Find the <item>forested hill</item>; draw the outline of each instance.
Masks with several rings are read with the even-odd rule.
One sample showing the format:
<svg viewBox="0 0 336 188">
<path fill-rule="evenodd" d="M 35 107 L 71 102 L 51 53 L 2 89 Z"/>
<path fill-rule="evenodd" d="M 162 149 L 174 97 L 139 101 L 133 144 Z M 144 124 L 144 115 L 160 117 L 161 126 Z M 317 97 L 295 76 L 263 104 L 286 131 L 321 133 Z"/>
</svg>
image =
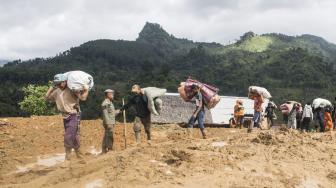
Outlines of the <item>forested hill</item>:
<svg viewBox="0 0 336 188">
<path fill-rule="evenodd" d="M 166 88 L 171 92 L 176 92 L 177 85 L 189 76 L 199 80 L 220 87 L 220 95 L 231 95 L 246 96 L 248 85 L 259 85 L 268 88 L 273 95 L 276 102 L 287 100 L 307 101 L 317 97 L 333 98 L 336 88 L 334 84 L 336 79 L 336 45 L 330 43 L 319 37 L 310 35 L 294 36 L 288 36 L 281 34 L 269 34 L 257 35 L 252 32 L 244 33 L 236 43 L 225 46 L 217 43 L 208 43 L 196 42 L 186 39 L 181 39 L 169 34 L 159 24 L 147 23 L 135 41 L 115 40 L 100 40 L 90 41 L 61 53 L 53 58 L 41 58 L 25 61 L 13 61 L 0 68 L 0 116 L 19 116 L 28 114 L 19 109 L 18 103 L 23 99 L 22 87 L 28 84 L 36 84 L 45 85 L 52 79 L 54 74 L 74 70 L 83 70 L 94 76 L 96 86 L 87 102 L 82 105 L 83 113 L 86 118 L 95 118 L 99 116 L 100 106 L 103 96 L 102 90 L 109 88 L 117 90 L 116 99 L 119 104 L 123 96 L 127 97 L 131 84 L 138 83 L 144 86 L 156 86 Z"/>
</svg>

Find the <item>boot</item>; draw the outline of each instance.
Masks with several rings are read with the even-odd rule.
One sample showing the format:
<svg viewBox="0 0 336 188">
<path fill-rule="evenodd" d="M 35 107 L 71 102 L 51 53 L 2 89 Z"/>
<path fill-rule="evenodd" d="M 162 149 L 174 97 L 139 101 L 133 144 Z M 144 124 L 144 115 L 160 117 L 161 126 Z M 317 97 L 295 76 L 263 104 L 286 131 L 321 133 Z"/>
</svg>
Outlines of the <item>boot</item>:
<svg viewBox="0 0 336 188">
<path fill-rule="evenodd" d="M 205 130 L 203 129 L 201 130 L 202 136 L 203 137 L 201 138 L 206 139 L 206 137 Z"/>
<path fill-rule="evenodd" d="M 137 145 L 140 145 L 141 143 L 141 136 L 140 132 L 135 132 L 135 137 Z"/>
<path fill-rule="evenodd" d="M 187 128 L 187 134 L 189 138 L 193 138 L 193 128 Z"/>
</svg>

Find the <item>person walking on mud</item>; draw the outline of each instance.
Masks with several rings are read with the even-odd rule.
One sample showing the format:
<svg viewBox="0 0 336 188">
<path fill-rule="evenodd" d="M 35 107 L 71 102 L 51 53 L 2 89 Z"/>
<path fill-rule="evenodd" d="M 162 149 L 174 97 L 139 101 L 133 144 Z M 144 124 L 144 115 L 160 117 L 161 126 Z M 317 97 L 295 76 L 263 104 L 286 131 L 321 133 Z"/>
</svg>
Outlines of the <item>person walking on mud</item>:
<svg viewBox="0 0 336 188">
<path fill-rule="evenodd" d="M 235 117 L 237 127 L 241 128 L 243 127 L 244 119 L 244 113 L 245 115 L 244 109 L 243 102 L 242 100 L 238 100 L 237 99 L 236 104 L 234 107 L 234 119 Z"/>
<path fill-rule="evenodd" d="M 198 125 L 202 134 L 203 139 L 206 139 L 205 128 L 204 124 L 205 122 L 205 107 L 204 109 L 205 103 L 203 97 L 201 93 L 200 88 L 199 86 L 194 84 L 192 87 L 193 92 L 196 93 L 195 98 L 196 104 L 196 108 L 188 122 L 188 133 L 190 137 L 192 137 L 193 127 L 197 119 L 198 122 Z"/>
<path fill-rule="evenodd" d="M 84 157 L 80 151 L 80 115 L 81 111 L 80 110 L 79 101 L 85 101 L 88 96 L 89 87 L 85 85 L 81 91 L 72 92 L 67 86 L 67 77 L 63 74 L 56 74 L 53 81 L 53 86 L 49 88 L 45 96 L 46 100 L 48 100 L 56 103 L 57 109 L 62 113 L 65 132 L 64 135 L 65 159 L 64 165 L 61 167 L 68 167 L 70 164 L 70 160 L 71 150 L 74 149 L 77 157 L 81 163 L 85 163 Z"/>
<path fill-rule="evenodd" d="M 305 106 L 303 110 L 301 121 L 301 123 L 302 121 L 301 126 L 302 124 L 301 129 L 303 132 L 310 131 L 310 124 L 313 119 L 314 115 L 313 116 L 313 111 L 311 105 L 311 104 L 309 101 Z"/>
<path fill-rule="evenodd" d="M 134 95 L 129 99 L 128 103 L 123 106 L 122 107 L 119 112 L 120 113 L 124 110 L 126 110 L 132 106 L 134 106 L 136 111 L 136 117 L 135 119 L 133 128 L 135 133 L 135 137 L 137 144 L 141 144 L 141 124 L 143 124 L 147 138 L 147 142 L 150 146 L 151 142 L 151 114 L 148 108 L 148 100 L 146 96 L 144 95 L 144 91 L 142 90 L 141 89 L 140 85 L 133 85 L 131 91 Z"/>
<path fill-rule="evenodd" d="M 294 103 L 292 108 L 289 114 L 289 116 L 287 128 L 290 129 L 297 129 L 297 122 L 296 115 L 297 117 L 297 112 L 299 105 L 296 103 Z"/>
<path fill-rule="evenodd" d="M 118 111 L 116 111 L 113 103 L 114 95 L 114 91 L 110 89 L 108 89 L 104 91 L 105 95 L 105 100 L 101 103 L 102 113 L 103 125 L 105 132 L 104 130 L 104 135 L 102 143 L 102 152 L 103 154 L 108 152 L 109 151 L 113 150 L 113 144 L 114 140 L 113 131 L 115 124 L 115 116 Z"/>
<path fill-rule="evenodd" d="M 263 97 L 259 94 L 253 94 L 252 98 L 254 101 L 254 114 L 252 123 L 250 123 L 250 124 L 247 131 L 249 133 L 251 133 L 254 126 L 260 127 L 260 123 L 262 112 L 263 110 L 262 105 L 264 101 Z"/>
<path fill-rule="evenodd" d="M 316 107 L 318 108 L 314 109 L 314 113 L 316 114 L 315 116 L 317 121 L 318 121 L 319 126 L 319 130 L 320 132 L 324 132 L 325 131 L 324 122 L 324 113 L 325 109 L 321 107 Z"/>
<path fill-rule="evenodd" d="M 277 107 L 271 100 L 270 101 L 267 106 L 265 111 L 268 122 L 268 123 L 270 126 L 270 127 L 274 126 L 274 120 L 275 112 L 274 112 Z"/>
</svg>

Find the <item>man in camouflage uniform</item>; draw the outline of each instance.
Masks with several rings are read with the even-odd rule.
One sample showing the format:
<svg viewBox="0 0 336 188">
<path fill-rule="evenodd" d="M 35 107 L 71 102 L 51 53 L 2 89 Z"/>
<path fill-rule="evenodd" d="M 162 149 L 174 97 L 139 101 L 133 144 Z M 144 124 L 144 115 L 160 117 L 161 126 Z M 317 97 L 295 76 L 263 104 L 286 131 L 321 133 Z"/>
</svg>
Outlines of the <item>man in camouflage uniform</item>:
<svg viewBox="0 0 336 188">
<path fill-rule="evenodd" d="M 102 144 L 102 153 L 107 153 L 107 152 L 112 150 L 113 148 L 113 140 L 114 142 L 113 134 L 113 130 L 115 123 L 115 117 L 116 111 L 112 102 L 113 100 L 114 95 L 114 91 L 110 89 L 106 89 L 108 90 L 105 90 L 105 99 L 102 103 L 101 108 L 102 106 L 102 112 L 103 126 L 105 130 L 103 139 Z"/>
</svg>

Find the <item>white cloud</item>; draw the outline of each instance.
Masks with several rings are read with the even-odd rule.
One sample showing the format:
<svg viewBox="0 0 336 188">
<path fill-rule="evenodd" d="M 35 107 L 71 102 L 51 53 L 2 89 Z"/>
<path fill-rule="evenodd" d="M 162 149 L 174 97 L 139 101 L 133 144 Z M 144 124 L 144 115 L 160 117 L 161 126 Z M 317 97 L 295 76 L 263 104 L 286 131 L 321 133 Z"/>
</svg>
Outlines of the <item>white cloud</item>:
<svg viewBox="0 0 336 188">
<path fill-rule="evenodd" d="M 27 59 L 37 57 L 47 57 L 52 56 L 71 47 L 79 45 L 87 41 L 101 38 L 135 40 L 146 21 L 159 23 L 170 33 L 176 36 L 199 41 L 217 42 L 225 44 L 238 38 L 244 33 L 251 30 L 259 34 L 273 32 L 295 35 L 307 33 L 320 36 L 332 42 L 336 43 L 335 27 L 336 23 L 335 15 L 336 9 L 336 2 L 332 0 L 322 0 L 318 1 L 308 0 L 187 0 L 165 0 L 161 1 L 149 0 L 99 0 L 95 1 L 85 0 L 60 0 L 56 1 L 38 0 L 27 1 L 12 0 L 10 1 L 0 1 L 0 59 Z"/>
</svg>

